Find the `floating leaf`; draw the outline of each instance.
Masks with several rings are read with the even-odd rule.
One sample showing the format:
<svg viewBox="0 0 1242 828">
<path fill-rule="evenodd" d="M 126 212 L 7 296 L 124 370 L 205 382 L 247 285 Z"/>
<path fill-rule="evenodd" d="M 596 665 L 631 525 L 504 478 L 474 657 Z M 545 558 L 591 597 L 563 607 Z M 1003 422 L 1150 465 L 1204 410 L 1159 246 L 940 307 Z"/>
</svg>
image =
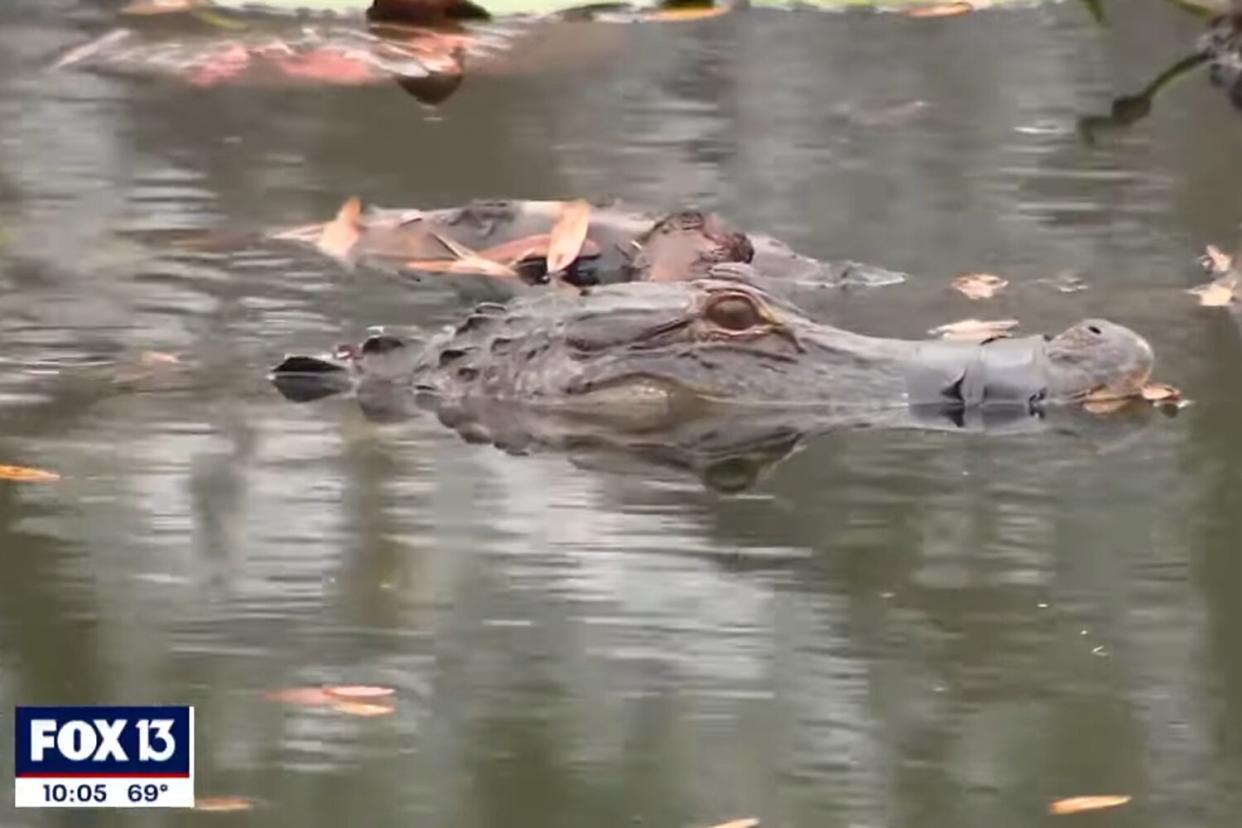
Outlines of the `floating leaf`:
<svg viewBox="0 0 1242 828">
<path fill-rule="evenodd" d="M 1102 796 L 1087 796 L 1073 797 L 1054 801 L 1047 806 L 1049 813 L 1055 815 L 1066 815 L 1095 810 L 1117 807 L 1131 801 L 1132 797 L 1127 795 L 1104 795 Z"/>
<path fill-rule="evenodd" d="M 1008 281 L 995 275 L 979 273 L 960 275 L 953 280 L 952 287 L 959 292 L 973 300 L 979 300 L 991 297 L 1008 285 Z"/>
<path fill-rule="evenodd" d="M 648 14 L 644 19 L 660 22 L 682 22 L 713 18 L 727 14 L 732 10 L 730 6 L 722 4 L 696 7 L 658 9 Z"/>
<path fill-rule="evenodd" d="M 332 710 L 350 715 L 365 717 L 372 717 L 388 715 L 394 713 L 395 709 L 392 705 L 363 702 L 340 701 L 331 705 Z"/>
<path fill-rule="evenodd" d="M 408 260 L 403 264 L 407 269 L 429 273 L 442 273 L 458 275 L 482 275 L 513 279 L 520 277 L 510 266 L 477 256 L 458 259 Z"/>
<path fill-rule="evenodd" d="M 1204 269 L 1215 275 L 1223 275 L 1229 273 L 1233 268 L 1233 257 L 1225 253 L 1215 246 L 1210 244 L 1206 246 L 1204 255 L 1199 260 Z"/>
<path fill-rule="evenodd" d="M 32 482 L 36 483 L 60 481 L 60 475 L 50 471 L 36 468 L 11 465 L 0 465 L 0 480 L 4 480 L 16 482 Z"/>
<path fill-rule="evenodd" d="M 335 703 L 337 699 L 323 688 L 315 687 L 300 687 L 275 690 L 264 695 L 267 700 L 292 704 L 310 706 L 321 706 Z"/>
<path fill-rule="evenodd" d="M 591 206 L 587 201 L 580 199 L 563 204 L 558 220 L 551 229 L 547 262 L 548 274 L 560 273 L 577 259 L 586 240 L 591 216 Z"/>
<path fill-rule="evenodd" d="M 162 352 L 150 351 L 143 351 L 139 357 L 139 363 L 144 366 L 153 367 L 180 364 L 180 359 L 174 354 Z"/>
<path fill-rule="evenodd" d="M 1184 399 L 1181 391 L 1175 387 L 1164 383 L 1152 382 L 1145 385 L 1140 391 L 1142 398 L 1158 406 L 1176 408 L 1180 408 L 1189 404 L 1188 400 Z"/>
<path fill-rule="evenodd" d="M 207 4 L 202 0 L 137 0 L 121 8 L 119 13 L 129 15 L 149 15 L 182 12 L 199 8 Z"/>
<path fill-rule="evenodd" d="M 359 198 L 351 197 L 343 203 L 333 221 L 323 225 L 315 245 L 325 254 L 341 260 L 347 260 L 351 251 L 361 235 L 362 228 L 361 219 L 361 203 Z"/>
<path fill-rule="evenodd" d="M 710 828 L 758 828 L 760 821 L 756 818 L 743 818 L 712 826 Z"/>
<path fill-rule="evenodd" d="M 966 2 L 950 2 L 916 6 L 904 11 L 903 15 L 914 18 L 924 18 L 953 16 L 970 13 L 981 5 L 976 2 Z"/>
<path fill-rule="evenodd" d="M 251 810 L 254 806 L 252 801 L 244 797 L 238 796 L 220 796 L 216 797 L 196 797 L 193 810 L 209 812 L 237 812 Z"/>
<path fill-rule="evenodd" d="M 1118 397 L 1103 397 L 1096 399 L 1085 399 L 1082 404 L 1084 409 L 1090 413 L 1100 415 L 1112 413 L 1128 406 L 1132 401 L 1131 399 Z"/>
<path fill-rule="evenodd" d="M 1188 292 L 1199 297 L 1199 305 L 1213 307 L 1227 306 L 1233 303 L 1237 287 L 1237 276 L 1226 276 L 1226 277 L 1189 289 Z"/>
<path fill-rule="evenodd" d="M 928 331 L 930 335 L 939 337 L 945 340 L 982 343 L 992 339 L 1010 337 L 1010 332 L 1020 324 L 1017 319 L 983 320 L 971 318 L 933 328 Z"/>
<path fill-rule="evenodd" d="M 338 686 L 330 686 L 323 688 L 329 695 L 348 701 L 373 700 L 379 698 L 385 698 L 394 695 L 395 689 L 387 687 L 363 685 L 342 685 Z"/>
</svg>

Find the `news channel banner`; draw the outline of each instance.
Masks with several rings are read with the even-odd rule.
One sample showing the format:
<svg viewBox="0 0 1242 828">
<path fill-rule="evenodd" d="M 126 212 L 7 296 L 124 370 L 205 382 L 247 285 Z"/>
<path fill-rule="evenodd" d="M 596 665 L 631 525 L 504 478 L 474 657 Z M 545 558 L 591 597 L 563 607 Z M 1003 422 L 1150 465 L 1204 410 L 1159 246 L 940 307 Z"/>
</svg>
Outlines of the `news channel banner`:
<svg viewBox="0 0 1242 828">
<path fill-rule="evenodd" d="M 15 709 L 15 805 L 19 808 L 190 808 L 194 806 L 194 707 L 187 706 L 20 706 Z"/>
</svg>

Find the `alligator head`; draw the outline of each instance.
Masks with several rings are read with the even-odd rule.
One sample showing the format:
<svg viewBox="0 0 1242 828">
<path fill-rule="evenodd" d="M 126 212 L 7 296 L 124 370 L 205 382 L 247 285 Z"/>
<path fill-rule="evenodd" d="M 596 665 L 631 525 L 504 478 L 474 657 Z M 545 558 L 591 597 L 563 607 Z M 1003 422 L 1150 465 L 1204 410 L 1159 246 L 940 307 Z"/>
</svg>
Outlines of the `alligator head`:
<svg viewBox="0 0 1242 828">
<path fill-rule="evenodd" d="M 463 322 L 416 349 L 393 337 L 376 337 L 350 353 L 344 365 L 358 381 L 408 386 L 443 399 L 515 400 L 525 406 L 577 411 L 594 417 L 632 409 L 661 410 L 689 401 L 743 403 L 753 406 L 813 406 L 823 410 L 862 410 L 921 403 L 975 407 L 993 404 L 1071 402 L 1093 394 L 1122 397 L 1137 395 L 1150 374 L 1153 358 L 1148 342 L 1127 328 L 1102 320 L 1087 320 L 1054 337 L 1032 337 L 980 345 L 911 341 L 863 336 L 816 322 L 753 282 L 717 268 L 710 277 L 688 282 L 618 284 L 576 292 L 548 292 L 501 305 L 481 304 Z M 310 363 L 293 357 L 276 374 L 305 376 Z"/>
</svg>

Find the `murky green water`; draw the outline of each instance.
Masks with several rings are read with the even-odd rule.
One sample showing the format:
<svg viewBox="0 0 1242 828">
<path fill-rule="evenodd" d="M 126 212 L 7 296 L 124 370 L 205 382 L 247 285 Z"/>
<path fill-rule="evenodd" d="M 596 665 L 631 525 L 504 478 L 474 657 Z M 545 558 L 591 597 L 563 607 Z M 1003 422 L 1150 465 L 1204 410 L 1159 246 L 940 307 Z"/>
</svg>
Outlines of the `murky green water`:
<svg viewBox="0 0 1242 828">
<path fill-rule="evenodd" d="M 758 12 L 681 25 L 560 28 L 524 56 L 522 72 L 473 75 L 440 110 L 425 109 L 398 89 L 190 90 L 170 83 L 43 70 L 57 51 L 113 24 L 106 10 L 69 0 L 7 0 L 0 24 L 0 461 L 58 470 L 59 484 L 0 484 L 0 710 L 19 703 L 193 703 L 198 707 L 198 794 L 249 796 L 250 813 L 142 816 L 158 824 L 507 826 L 702 826 L 754 814 L 767 826 L 1235 826 L 1242 764 L 1242 548 L 1241 341 L 1229 312 L 1193 306 L 1194 260 L 1206 242 L 1231 244 L 1242 213 L 1242 120 L 1199 73 L 1164 91 L 1148 120 L 1084 144 L 1075 121 L 1138 89 L 1190 48 L 1199 24 L 1154 0 L 1113 3 L 1104 29 L 1070 3 L 921 22 L 890 15 Z M 814 255 L 870 261 L 915 274 L 909 285 L 831 297 L 824 313 L 858 330 L 909 336 L 963 316 L 1018 316 L 1032 332 L 1103 314 L 1148 334 L 1159 355 L 1158 376 L 1185 389 L 1195 405 L 1123 436 L 842 433 L 815 440 L 739 496 L 715 494 L 693 475 L 639 464 L 593 464 L 552 452 L 522 458 L 463 442 L 430 418 L 390 426 L 367 423 L 348 400 L 293 407 L 268 387 L 263 374 L 282 354 L 355 338 L 368 324 L 429 328 L 458 314 L 457 297 L 278 253 L 178 251 L 164 231 L 253 228 L 319 220 L 354 192 L 379 205 L 442 206 L 480 197 L 618 196 L 658 208 L 697 202 Z M 359 682 L 396 688 L 396 713 L 366 719 L 266 701 L 270 689 Z M 147 348 L 181 354 L 182 368 L 116 389 L 109 365 Z M 983 307 L 945 290 L 956 272 L 1003 272 L 1014 285 Z M 1086 817 L 1047 817 L 1047 802 L 1062 796 L 1132 794 L 1127 807 Z M 4 825 L 94 824 L 99 815 L 50 816 L 5 806 Z M 1091 290 L 1063 295 L 1036 281 L 1072 269 Z"/>
</svg>

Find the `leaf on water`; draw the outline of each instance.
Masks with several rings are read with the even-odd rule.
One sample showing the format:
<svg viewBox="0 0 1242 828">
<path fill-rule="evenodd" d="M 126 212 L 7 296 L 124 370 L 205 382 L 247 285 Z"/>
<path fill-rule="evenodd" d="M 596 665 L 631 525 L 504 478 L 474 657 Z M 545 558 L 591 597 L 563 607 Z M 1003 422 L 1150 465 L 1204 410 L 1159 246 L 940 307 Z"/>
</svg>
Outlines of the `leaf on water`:
<svg viewBox="0 0 1242 828">
<path fill-rule="evenodd" d="M 1105 795 L 1101 796 L 1082 796 L 1056 800 L 1048 805 L 1048 813 L 1055 815 L 1066 815 L 1089 811 L 1118 807 L 1131 801 L 1132 797 L 1127 795 Z"/>
<path fill-rule="evenodd" d="M 1188 292 L 1199 297 L 1199 304 L 1203 306 L 1212 307 L 1228 306 L 1234 302 L 1237 285 L 1237 276 L 1226 276 L 1226 277 L 1189 289 Z"/>
<path fill-rule="evenodd" d="M 756 818 L 742 818 L 711 826 L 711 828 L 758 828 L 760 825 L 760 820 Z"/>
<path fill-rule="evenodd" d="M 361 236 L 362 229 L 361 216 L 361 200 L 356 196 L 348 199 L 343 203 L 334 219 L 323 226 L 316 241 L 316 246 L 327 255 L 342 261 L 348 261 L 350 252 Z"/>
<path fill-rule="evenodd" d="M 392 696 L 396 691 L 392 688 L 379 686 L 359 685 L 341 685 L 339 686 L 329 686 L 322 689 L 332 696 L 347 701 L 373 700 Z"/>
<path fill-rule="evenodd" d="M 950 2 L 916 6 L 903 11 L 904 16 L 915 18 L 946 17 L 970 13 L 988 4 L 979 0 L 972 2 Z"/>
<path fill-rule="evenodd" d="M 929 335 L 952 341 L 972 342 L 978 344 L 997 338 L 1005 338 L 1010 336 L 1009 332 L 1020 325 L 1017 319 L 983 320 L 971 318 L 933 328 L 928 331 Z"/>
<path fill-rule="evenodd" d="M 438 241 L 455 257 L 461 259 L 470 258 L 479 254 L 448 236 L 434 230 L 429 230 L 430 235 Z"/>
<path fill-rule="evenodd" d="M 238 796 L 220 796 L 216 797 L 195 797 L 194 810 L 209 812 L 237 812 L 251 810 L 254 806 L 252 801 L 244 797 Z"/>
<path fill-rule="evenodd" d="M 1178 408 L 1188 405 L 1189 401 L 1184 399 L 1181 391 L 1175 387 L 1164 383 L 1150 382 L 1141 389 L 1141 395 L 1143 399 L 1160 406 L 1170 406 Z"/>
<path fill-rule="evenodd" d="M 477 252 L 445 235 L 434 230 L 429 230 L 430 235 L 441 243 L 456 258 L 451 260 L 411 260 L 406 262 L 406 267 L 427 272 L 441 272 L 454 274 L 494 276 L 498 278 L 519 279 L 519 275 L 513 268 L 505 264 L 487 259 Z"/>
<path fill-rule="evenodd" d="M 959 292 L 973 300 L 979 300 L 993 297 L 998 292 L 1008 285 L 1008 281 L 995 275 L 978 273 L 960 275 L 953 280 L 952 287 Z"/>
<path fill-rule="evenodd" d="M 150 351 L 143 351 L 139 357 L 139 363 L 144 366 L 151 367 L 180 364 L 180 359 L 174 354 L 162 352 Z"/>
<path fill-rule="evenodd" d="M 1228 274 L 1233 268 L 1234 261 L 1232 256 L 1225 253 L 1215 246 L 1210 244 L 1206 246 L 1204 255 L 1199 260 L 1200 264 L 1210 273 L 1214 275 L 1221 275 Z"/>
<path fill-rule="evenodd" d="M 333 704 L 338 700 L 322 687 L 296 687 L 272 691 L 265 694 L 265 698 L 270 701 L 307 706 L 320 706 Z"/>
<path fill-rule="evenodd" d="M 547 259 L 547 269 L 549 274 L 559 273 L 573 263 L 579 256 L 587 237 L 591 215 L 591 206 L 587 201 L 579 199 L 563 204 L 557 221 L 551 229 Z"/>
<path fill-rule="evenodd" d="M 441 273 L 457 275 L 482 275 L 510 279 L 519 278 L 519 274 L 507 265 L 475 255 L 466 258 L 456 259 L 439 259 L 407 260 L 403 266 L 408 269 L 428 273 Z"/>
<path fill-rule="evenodd" d="M 1096 399 L 1085 399 L 1082 404 L 1084 409 L 1090 413 L 1099 415 L 1112 413 L 1128 406 L 1133 401 L 1127 398 L 1115 397 L 1104 397 Z"/>
<path fill-rule="evenodd" d="M 0 479 L 15 482 L 29 482 L 33 483 L 54 482 L 61 479 L 59 474 L 49 471 L 36 468 L 12 465 L 0 465 Z"/>
<path fill-rule="evenodd" d="M 388 704 L 362 702 L 340 701 L 331 705 L 332 710 L 350 715 L 365 717 L 372 717 L 388 715 L 395 712 L 395 707 Z"/>
<path fill-rule="evenodd" d="M 149 15 L 182 12 L 202 7 L 207 4 L 202 0 L 136 0 L 119 9 L 121 14 L 130 15 Z"/>
<path fill-rule="evenodd" d="M 679 22 L 699 20 L 717 17 L 727 14 L 732 10 L 731 6 L 723 4 L 698 7 L 676 8 L 668 8 L 656 10 L 648 14 L 645 19 L 658 22 Z"/>
</svg>

